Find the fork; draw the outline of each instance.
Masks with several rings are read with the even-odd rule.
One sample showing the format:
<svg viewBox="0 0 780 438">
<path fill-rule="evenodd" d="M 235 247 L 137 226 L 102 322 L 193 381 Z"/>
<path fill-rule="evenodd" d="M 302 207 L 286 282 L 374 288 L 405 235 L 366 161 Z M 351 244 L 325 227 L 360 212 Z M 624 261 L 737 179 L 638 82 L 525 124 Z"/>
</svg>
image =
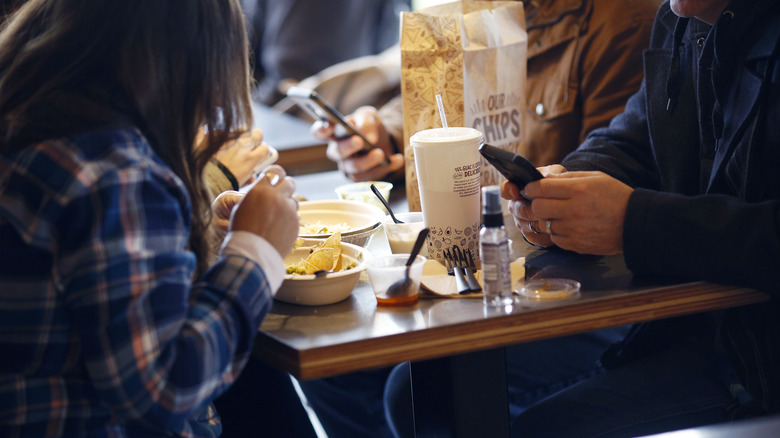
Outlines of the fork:
<svg viewBox="0 0 780 438">
<path fill-rule="evenodd" d="M 454 275 L 456 280 L 456 286 L 459 293 L 460 294 L 470 293 L 470 287 L 466 278 L 464 270 L 458 266 L 456 266 L 456 261 L 454 255 L 447 248 L 443 253 L 447 270 L 449 275 Z"/>
<path fill-rule="evenodd" d="M 476 268 L 470 249 L 463 250 L 462 252 L 458 246 L 454 246 L 453 248 L 456 258 L 458 266 L 463 269 L 469 286 L 469 292 L 477 292 L 481 291 L 481 287 L 474 274 L 476 272 Z"/>
</svg>

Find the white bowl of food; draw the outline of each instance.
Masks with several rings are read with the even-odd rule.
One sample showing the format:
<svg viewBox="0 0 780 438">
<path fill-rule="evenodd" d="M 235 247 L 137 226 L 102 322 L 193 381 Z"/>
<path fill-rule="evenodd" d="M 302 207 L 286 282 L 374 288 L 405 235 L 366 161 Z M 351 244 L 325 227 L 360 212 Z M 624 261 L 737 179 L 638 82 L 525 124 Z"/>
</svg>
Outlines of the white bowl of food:
<svg viewBox="0 0 780 438">
<path fill-rule="evenodd" d="M 327 251 L 323 250 L 324 239 L 302 239 L 298 240 L 292 252 L 285 257 L 285 262 L 288 272 L 280 288 L 275 296 L 277 300 L 294 304 L 314 306 L 331 304 L 339 302 L 349 297 L 355 287 L 371 256 L 369 251 L 360 246 L 344 242 L 340 242 L 340 254 L 332 255 Z M 306 261 L 316 257 L 322 261 L 327 261 L 328 256 L 333 257 L 330 265 L 318 265 L 315 259 L 313 265 Z M 323 257 L 311 256 L 318 250 L 317 256 L 322 253 Z M 314 273 L 321 270 L 326 272 Z"/>
<path fill-rule="evenodd" d="M 299 204 L 298 214 L 300 223 L 299 237 L 311 239 L 324 239 L 336 232 L 340 232 L 342 242 L 363 246 L 367 245 L 374 233 L 380 230 L 382 226 L 381 220 L 385 215 L 383 210 L 375 206 L 357 201 L 341 200 L 325 200 L 321 201 L 306 201 Z"/>
<path fill-rule="evenodd" d="M 377 206 L 384 211 L 386 211 L 385 207 L 370 188 L 371 184 L 374 184 L 385 199 L 389 201 L 391 189 L 393 188 L 393 184 L 385 181 L 366 181 L 360 182 L 350 183 L 338 186 L 334 190 L 340 199 L 362 202 Z"/>
</svg>

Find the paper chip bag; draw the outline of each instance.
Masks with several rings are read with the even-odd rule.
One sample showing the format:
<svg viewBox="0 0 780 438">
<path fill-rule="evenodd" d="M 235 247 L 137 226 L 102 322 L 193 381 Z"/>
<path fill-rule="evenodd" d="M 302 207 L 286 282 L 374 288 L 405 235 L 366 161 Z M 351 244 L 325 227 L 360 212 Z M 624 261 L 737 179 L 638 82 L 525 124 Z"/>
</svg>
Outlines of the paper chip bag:
<svg viewBox="0 0 780 438">
<path fill-rule="evenodd" d="M 442 96 L 448 126 L 463 126 L 475 128 L 483 133 L 485 142 L 505 149 L 518 150 L 521 139 L 522 111 L 525 105 L 526 56 L 527 40 L 523 3 L 514 1 L 461 1 L 409 12 L 402 13 L 400 38 L 402 70 L 401 84 L 403 105 L 407 195 L 410 211 L 421 211 L 413 151 L 408 140 L 415 132 L 442 126 L 436 101 L 437 93 Z M 504 178 L 482 158 L 481 171 L 483 185 L 499 184 Z"/>
</svg>

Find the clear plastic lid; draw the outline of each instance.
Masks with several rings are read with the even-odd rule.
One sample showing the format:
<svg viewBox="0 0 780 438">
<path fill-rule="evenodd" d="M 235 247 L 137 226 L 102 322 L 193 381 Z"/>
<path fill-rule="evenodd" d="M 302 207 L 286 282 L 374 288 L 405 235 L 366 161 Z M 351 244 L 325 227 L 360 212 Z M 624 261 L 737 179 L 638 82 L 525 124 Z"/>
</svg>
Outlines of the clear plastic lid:
<svg viewBox="0 0 780 438">
<path fill-rule="evenodd" d="M 534 301 L 549 301 L 573 298 L 579 295 L 581 286 L 579 282 L 567 279 L 537 279 L 528 282 L 519 290 L 519 294 L 526 299 Z"/>
<path fill-rule="evenodd" d="M 476 129 L 464 127 L 450 127 L 446 128 L 436 128 L 420 131 L 411 136 L 410 141 L 411 146 L 417 147 L 421 144 L 436 145 L 441 145 L 446 146 L 455 143 L 465 143 L 469 144 L 477 142 L 476 147 L 483 142 L 483 134 Z"/>
</svg>

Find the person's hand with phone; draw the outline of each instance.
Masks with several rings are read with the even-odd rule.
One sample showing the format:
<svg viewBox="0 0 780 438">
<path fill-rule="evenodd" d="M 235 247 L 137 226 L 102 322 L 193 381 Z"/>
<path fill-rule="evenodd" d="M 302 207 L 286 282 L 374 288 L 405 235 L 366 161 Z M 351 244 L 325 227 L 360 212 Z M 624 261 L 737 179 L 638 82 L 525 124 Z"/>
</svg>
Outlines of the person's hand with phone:
<svg viewBox="0 0 780 438">
<path fill-rule="evenodd" d="M 559 164 L 538 169 L 546 178 L 526 184 L 523 191 L 530 201 L 523 196 L 517 186 L 507 181 L 502 184 L 502 197 L 509 199 L 509 211 L 513 217 L 516 225 L 530 243 L 541 246 L 557 245 L 562 248 L 580 253 L 606 255 L 620 253 L 623 248 L 623 225 L 629 199 L 634 189 L 602 172 L 568 172 Z"/>
<path fill-rule="evenodd" d="M 375 108 L 368 106 L 357 109 L 353 114 L 346 116 L 347 120 L 370 141 L 379 147 L 365 152 L 365 141 L 356 135 L 339 139 L 334 136 L 334 125 L 324 121 L 318 121 L 313 124 L 311 132 L 317 138 L 328 142 L 327 157 L 338 164 L 340 170 L 346 174 L 352 181 L 365 181 L 397 179 L 397 175 L 403 175 L 404 163 L 403 153 L 394 153 L 394 149 L 389 136 L 382 123 Z M 385 164 L 385 154 L 389 158 L 390 164 Z"/>
<path fill-rule="evenodd" d="M 516 226 L 521 232 L 526 240 L 533 245 L 543 247 L 548 247 L 553 245 L 552 236 L 546 234 L 545 223 L 533 214 L 532 207 L 532 199 L 525 191 L 520 189 L 514 184 L 507 180 L 501 184 L 501 196 L 509 201 L 508 206 L 509 211 L 513 218 Z M 545 177 L 566 172 L 566 169 L 560 165 L 552 165 L 536 169 Z"/>
</svg>

